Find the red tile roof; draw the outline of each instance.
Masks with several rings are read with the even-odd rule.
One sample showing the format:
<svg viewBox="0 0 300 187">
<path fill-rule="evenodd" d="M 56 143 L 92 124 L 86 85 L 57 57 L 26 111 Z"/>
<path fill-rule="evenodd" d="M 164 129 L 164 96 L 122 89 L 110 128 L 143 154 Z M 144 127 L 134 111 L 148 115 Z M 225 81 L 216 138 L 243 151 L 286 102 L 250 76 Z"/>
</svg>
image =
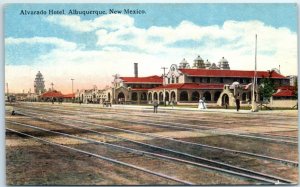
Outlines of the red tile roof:
<svg viewBox="0 0 300 187">
<path fill-rule="evenodd" d="M 65 98 L 75 98 L 75 94 L 73 93 L 69 94 L 66 94 L 62 96 Z"/>
<path fill-rule="evenodd" d="M 179 69 L 181 72 L 190 76 L 195 76 L 214 77 L 243 77 L 252 78 L 254 75 L 254 71 L 250 71 L 234 70 L 218 70 L 200 69 Z M 267 71 L 257 71 L 257 77 L 261 78 L 263 77 L 267 77 L 269 76 L 269 72 Z M 272 74 L 272 78 L 286 78 L 286 77 L 276 72 L 273 72 Z"/>
<path fill-rule="evenodd" d="M 132 91 L 147 91 L 151 88 L 132 88 Z"/>
<path fill-rule="evenodd" d="M 146 83 L 150 84 L 148 83 L 158 84 L 162 84 L 163 80 L 163 78 L 156 75 L 152 76 L 144 77 L 120 77 L 120 79 L 121 79 L 126 83 Z"/>
<path fill-rule="evenodd" d="M 294 95 L 294 91 L 290 90 L 279 90 L 278 92 L 273 94 L 274 97 L 282 97 L 280 96 L 293 97 Z"/>
<path fill-rule="evenodd" d="M 223 89 L 224 84 L 206 84 L 190 83 L 183 83 L 179 84 L 170 84 L 153 88 L 150 90 L 154 90 L 169 89 Z"/>
<path fill-rule="evenodd" d="M 49 91 L 42 94 L 41 97 L 45 98 L 46 97 L 50 97 L 48 98 L 53 97 L 63 97 L 64 96 L 60 91 L 52 90 L 54 91 Z"/>
<path fill-rule="evenodd" d="M 295 87 L 293 86 L 282 86 L 278 87 L 278 88 L 277 92 L 272 95 L 275 97 L 279 97 L 283 96 L 288 97 L 294 97 L 295 95 Z"/>
</svg>

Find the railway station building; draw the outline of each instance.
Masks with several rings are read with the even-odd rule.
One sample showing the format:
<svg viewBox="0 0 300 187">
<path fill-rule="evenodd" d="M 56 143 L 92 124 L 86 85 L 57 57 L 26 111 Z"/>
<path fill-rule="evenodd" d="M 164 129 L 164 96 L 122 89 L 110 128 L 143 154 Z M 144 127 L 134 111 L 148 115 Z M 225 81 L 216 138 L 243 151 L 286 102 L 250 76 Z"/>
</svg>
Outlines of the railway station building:
<svg viewBox="0 0 300 187">
<path fill-rule="evenodd" d="M 231 70 L 228 62 L 223 56 L 217 64 L 208 62 L 208 60 L 204 61 L 200 56 L 196 56 L 192 67 L 184 58 L 179 64 L 172 64 L 169 69 L 166 75 L 162 76 L 158 76 L 138 77 L 137 72 L 137 65 L 135 65 L 135 77 L 125 77 L 115 76 L 111 91 L 110 90 L 108 100 L 114 103 L 149 104 L 153 102 L 153 100 L 157 100 L 161 103 L 169 104 L 171 102 L 179 104 L 189 104 L 198 103 L 199 99 L 204 97 L 207 103 L 214 103 L 220 106 L 224 105 L 235 106 L 235 97 L 239 97 L 242 103 L 246 103 L 251 101 L 252 83 L 255 71 Z M 274 70 L 270 71 L 257 71 L 256 74 L 258 85 L 263 78 L 268 78 L 273 79 L 274 83 L 277 87 L 289 85 L 290 78 L 281 75 L 279 71 Z M 261 97 L 256 93 L 257 102 Z"/>
</svg>

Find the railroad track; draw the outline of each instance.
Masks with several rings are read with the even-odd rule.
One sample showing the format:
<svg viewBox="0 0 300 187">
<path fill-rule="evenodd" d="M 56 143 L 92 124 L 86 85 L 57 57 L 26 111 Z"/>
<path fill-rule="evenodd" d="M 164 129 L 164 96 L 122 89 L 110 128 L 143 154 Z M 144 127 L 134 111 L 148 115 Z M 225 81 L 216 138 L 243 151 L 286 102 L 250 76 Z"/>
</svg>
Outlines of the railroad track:
<svg viewBox="0 0 300 187">
<path fill-rule="evenodd" d="M 177 182 L 180 184 L 189 185 L 196 185 L 193 183 L 188 181 L 182 180 L 179 179 L 175 177 L 169 176 L 168 175 L 153 171 L 131 164 L 107 157 L 101 155 L 75 148 L 68 146 L 63 145 L 34 136 L 30 135 L 31 134 L 21 132 L 10 128 L 6 128 L 6 130 L 25 136 L 32 138 L 41 142 L 47 143 L 47 144 L 55 146 L 69 150 L 79 153 L 95 157 L 96 158 L 100 159 L 116 164 L 124 166 L 153 175 L 166 179 Z"/>
<path fill-rule="evenodd" d="M 58 121 L 56 120 L 47 119 L 47 117 L 41 117 L 36 119 L 46 120 L 46 121 L 55 123 L 62 124 L 70 126 L 74 128 L 77 128 L 86 130 L 90 132 L 94 132 L 94 133 L 108 136 L 112 137 L 126 141 L 135 143 L 140 144 L 144 146 L 146 146 L 157 149 L 164 150 L 164 151 L 167 150 L 161 147 L 151 145 L 135 141 L 133 141 L 129 139 L 122 138 L 117 136 L 115 136 L 108 134 L 102 133 L 100 132 L 87 129 L 78 127 L 76 124 L 76 126 L 67 124 L 65 122 L 68 121 L 68 120 L 64 120 L 59 119 Z M 174 154 L 180 154 L 180 156 L 188 156 L 192 159 L 197 159 L 203 162 L 203 161 L 207 162 L 207 161 L 211 162 L 211 160 L 207 160 L 207 159 L 184 153 L 168 149 L 168 151 L 173 153 Z M 233 167 L 220 162 L 214 162 L 214 164 L 220 164 L 224 165 L 221 167 L 227 166 L 225 167 L 230 166 L 231 168 L 235 168 Z M 82 123 L 84 123 L 88 125 L 94 125 L 91 123 L 82 121 Z M 75 120 L 74 122 L 73 120 L 69 120 L 72 124 L 75 122 L 77 121 Z M 241 168 L 237 168 L 239 169 L 239 172 L 241 172 Z M 34 115 L 38 115 L 36 112 Z M 64 121 L 64 123 L 62 122 L 63 121 Z"/>
<path fill-rule="evenodd" d="M 91 143 L 101 144 L 106 146 L 124 150 L 134 153 L 142 154 L 153 157 L 157 157 L 161 159 L 165 159 L 169 160 L 183 163 L 218 171 L 223 172 L 241 177 L 245 177 L 246 178 L 255 180 L 269 184 L 288 184 L 293 183 L 292 181 L 275 176 L 254 172 L 250 170 L 244 170 L 246 169 L 239 170 L 236 167 L 230 168 L 234 170 L 229 170 L 227 165 L 227 168 L 221 168 L 205 164 L 200 164 L 200 163 L 174 157 L 167 156 L 160 154 L 143 151 L 126 147 L 103 142 L 97 141 L 90 139 L 72 135 L 66 133 L 53 131 L 46 129 L 29 125 L 22 123 L 17 122 L 9 121 L 10 124 L 18 125 L 24 127 L 36 129 L 40 131 L 45 131 L 45 132 L 57 134 L 61 136 L 77 139 Z M 82 150 L 76 149 L 55 143 L 51 142 L 50 144 L 60 146 L 76 151 L 109 161 L 123 165 L 158 176 L 184 184 L 188 184 L 190 185 L 194 183 L 186 181 L 160 173 L 151 171 L 137 166 L 122 162 L 106 157 L 100 155 L 96 155 L 90 152 L 87 152 Z M 24 133 L 11 129 L 7 130 L 14 132 L 49 143 L 49 141 Z M 166 152 L 170 150 L 164 149 Z"/>
<path fill-rule="evenodd" d="M 122 109 L 110 108 L 104 108 L 85 106 L 80 106 L 80 109 L 74 108 L 74 106 L 69 106 L 65 105 L 63 107 L 65 108 L 69 108 L 73 110 L 81 111 L 81 109 L 87 109 L 90 111 L 94 111 L 99 112 L 99 110 L 105 110 L 106 112 L 107 113 L 111 112 L 111 114 L 115 114 L 115 113 L 127 115 L 127 113 L 125 112 L 121 112 Z M 188 113 L 189 115 L 192 119 L 188 119 L 191 120 L 200 120 L 204 122 L 216 123 L 220 122 L 218 120 L 223 120 L 218 118 L 220 117 L 214 116 L 217 120 L 210 120 L 204 119 L 201 117 L 199 117 L 198 112 L 200 111 L 190 111 L 188 112 L 193 112 L 192 114 Z M 133 109 L 131 108 L 130 110 L 141 112 L 142 110 L 142 114 L 135 114 L 136 116 L 147 117 L 152 117 L 152 115 L 146 115 L 145 111 L 149 112 L 150 110 L 152 114 L 152 109 Z M 163 113 L 158 113 L 160 114 L 156 114 L 156 118 L 164 117 L 167 116 L 169 120 L 170 119 L 176 119 L 171 115 Z M 283 125 L 281 126 L 277 126 L 275 127 L 282 128 L 289 128 L 290 125 L 283 123 L 285 124 L 278 122 L 274 121 L 271 123 Z M 234 122 L 234 118 L 237 118 L 233 116 L 228 120 L 232 120 L 230 121 L 223 122 L 223 124 L 231 124 Z M 178 111 L 170 110 L 170 112 L 182 115 L 183 114 L 185 115 L 184 111 L 180 111 L 180 114 Z M 43 104 L 41 105 L 51 106 L 49 107 L 53 108 L 61 109 L 61 106 L 57 107 L 55 104 L 55 106 L 51 105 Z M 266 117 L 260 116 L 260 123 L 261 123 L 265 122 L 261 120 L 265 119 L 266 121 L 270 120 Z M 243 116 L 243 119 L 245 119 L 245 121 L 253 120 L 254 119 L 247 116 Z M 251 123 L 250 126 L 261 126 L 261 124 L 255 124 Z M 285 119 L 289 117 L 284 116 L 284 120 Z M 291 117 L 289 118 L 295 119 L 295 117 Z M 197 113 L 194 116 L 193 113 Z M 266 124 L 265 126 L 270 126 Z M 279 119 L 283 119 L 281 118 L 276 118 Z M 270 127 L 272 127 L 271 124 Z"/>
<path fill-rule="evenodd" d="M 140 135 L 141 136 L 147 136 L 153 138 L 159 138 L 159 139 L 171 141 L 181 143 L 184 145 L 190 145 L 212 149 L 229 152 L 231 153 L 243 155 L 261 159 L 269 160 L 285 164 L 286 165 L 290 165 L 296 167 L 298 167 L 298 162 L 296 162 L 284 159 L 277 158 L 249 152 L 230 149 L 215 146 L 211 146 L 204 144 L 195 143 L 172 138 L 170 137 L 159 135 L 155 135 L 151 133 L 143 133 L 139 132 L 110 126 L 97 124 L 96 126 L 98 127 L 102 127 L 123 132 Z M 71 119 L 66 116 L 61 116 L 61 118 L 64 118 L 64 121 L 68 120 L 72 120 L 72 122 L 78 122 L 86 124 L 95 126 L 95 123 L 89 121 L 88 119 L 84 118 L 84 120 L 79 120 Z M 24 113 L 19 111 L 19 113 L 27 116 L 35 118 L 35 116 L 41 116 L 41 114 L 32 112 L 31 113 L 28 111 Z M 46 120 L 54 122 L 59 122 L 50 119 L 56 116 L 50 117 L 52 116 L 45 116 L 47 117 L 37 118 L 40 119 Z M 126 122 L 131 122 L 132 124 L 131 120 Z"/>
<path fill-rule="evenodd" d="M 117 119 L 114 115 L 114 117 L 104 117 L 105 114 L 101 113 L 101 118 L 93 118 L 96 119 L 107 119 L 114 120 L 122 122 L 128 122 L 138 124 L 142 124 L 146 125 L 163 127 L 176 128 L 174 127 L 185 130 L 198 131 L 202 132 L 204 129 L 206 133 L 210 133 L 222 135 L 230 135 L 234 136 L 247 138 L 264 140 L 267 141 L 271 141 L 288 144 L 292 144 L 297 145 L 299 141 L 295 140 L 280 139 L 267 136 L 260 136 L 248 134 L 247 132 L 240 131 L 228 130 L 211 127 L 200 127 L 199 129 L 199 125 L 186 124 L 182 123 L 171 123 L 163 121 L 159 121 L 155 120 L 155 122 L 144 120 L 143 121 L 139 120 L 135 120 L 133 121 L 132 119 L 128 120 L 127 116 L 121 119 L 119 115 Z M 68 111 L 64 109 L 53 109 L 52 112 L 54 112 L 54 110 L 59 112 L 63 112 L 67 114 L 76 114 L 72 111 Z M 43 110 L 46 112 L 50 112 L 48 111 L 43 109 L 42 107 L 32 107 L 39 110 Z M 82 111 L 77 111 L 86 115 L 90 114 L 90 112 Z"/>
</svg>

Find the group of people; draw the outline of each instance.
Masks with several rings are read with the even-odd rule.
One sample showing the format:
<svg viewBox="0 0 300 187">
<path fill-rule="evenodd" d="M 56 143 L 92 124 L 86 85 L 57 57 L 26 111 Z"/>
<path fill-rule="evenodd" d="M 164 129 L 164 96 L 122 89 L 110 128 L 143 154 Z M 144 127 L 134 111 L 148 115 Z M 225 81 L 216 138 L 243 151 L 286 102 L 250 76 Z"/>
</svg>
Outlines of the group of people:
<svg viewBox="0 0 300 187">
<path fill-rule="evenodd" d="M 205 97 L 203 97 L 199 99 L 198 105 L 198 109 L 202 110 L 207 109 L 207 106 L 205 102 Z M 240 109 L 240 101 L 239 97 L 237 97 L 235 98 L 236 106 L 236 110 L 239 111 Z M 157 113 L 157 111 L 159 104 L 157 100 L 154 100 L 153 103 L 154 109 L 154 113 Z M 174 105 L 174 102 L 172 102 L 172 109 Z M 225 105 L 227 109 L 227 102 Z"/>
</svg>

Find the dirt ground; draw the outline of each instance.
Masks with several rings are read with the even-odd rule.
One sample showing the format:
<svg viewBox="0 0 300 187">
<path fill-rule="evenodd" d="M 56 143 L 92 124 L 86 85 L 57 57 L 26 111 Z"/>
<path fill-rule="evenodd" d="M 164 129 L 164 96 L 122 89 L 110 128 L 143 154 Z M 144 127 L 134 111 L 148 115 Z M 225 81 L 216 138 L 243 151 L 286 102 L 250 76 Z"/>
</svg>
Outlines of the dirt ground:
<svg viewBox="0 0 300 187">
<path fill-rule="evenodd" d="M 298 162 L 298 145 L 292 145 L 284 143 L 229 135 L 225 133 L 211 133 L 212 130 L 221 132 L 230 129 L 234 132 L 252 133 L 254 134 L 267 133 L 274 138 L 282 138 L 286 136 L 297 137 L 298 128 L 296 124 L 297 118 L 293 112 L 287 112 L 275 114 L 268 113 L 269 118 L 263 115 L 256 115 L 254 119 L 244 114 L 228 114 L 220 113 L 216 117 L 216 113 L 191 113 L 187 120 L 181 120 L 189 112 L 171 111 L 165 111 L 153 118 L 154 113 L 136 110 L 120 110 L 116 109 L 108 110 L 97 108 L 82 108 L 74 113 L 73 106 L 67 106 L 63 105 L 57 108 L 69 110 L 62 113 L 55 113 L 56 108 L 46 105 L 40 111 L 45 111 L 56 115 L 70 117 L 99 125 L 97 126 L 85 125 L 74 123 L 69 124 L 132 140 L 159 146 L 218 161 L 288 179 L 297 182 L 298 178 L 298 167 L 288 166 L 283 164 L 220 151 L 212 150 L 195 146 L 182 144 L 157 138 L 129 133 L 103 127 L 106 126 L 173 138 L 186 141 L 210 145 L 265 155 Z M 97 158 L 50 145 L 6 131 L 6 173 L 8 185 L 181 185 L 179 183 L 123 166 L 114 164 Z M 88 151 L 165 174 L 200 185 L 247 185 L 260 184 L 260 182 L 185 164 L 176 163 L 146 156 L 119 151 L 99 145 L 88 143 L 73 139 L 67 138 L 12 124 L 8 121 L 24 123 L 39 127 L 53 130 L 91 139 L 155 153 L 162 153 L 153 149 L 101 135 L 88 132 L 56 123 L 39 120 L 20 115 L 11 116 L 8 112 L 6 116 L 7 121 L 6 127 L 34 135 L 61 144 Z M 161 124 L 175 124 L 179 126 L 192 125 L 202 127 L 209 127 L 209 130 L 205 129 L 200 131 L 186 130 L 174 127 L 150 126 L 138 121 L 151 121 L 155 123 L 155 119 Z M 126 118 L 131 119 L 134 123 L 121 121 Z M 82 115 L 82 111 L 88 111 L 91 115 Z M 283 115 L 287 116 L 287 120 L 280 120 Z M 109 115 L 113 119 L 104 119 Z M 263 123 L 266 127 L 259 125 Z M 225 120 L 226 125 L 222 124 Z M 245 123 L 241 122 L 246 119 Z M 170 118 L 166 118 L 169 114 Z M 171 156 L 175 155 L 165 154 Z"/>
</svg>

